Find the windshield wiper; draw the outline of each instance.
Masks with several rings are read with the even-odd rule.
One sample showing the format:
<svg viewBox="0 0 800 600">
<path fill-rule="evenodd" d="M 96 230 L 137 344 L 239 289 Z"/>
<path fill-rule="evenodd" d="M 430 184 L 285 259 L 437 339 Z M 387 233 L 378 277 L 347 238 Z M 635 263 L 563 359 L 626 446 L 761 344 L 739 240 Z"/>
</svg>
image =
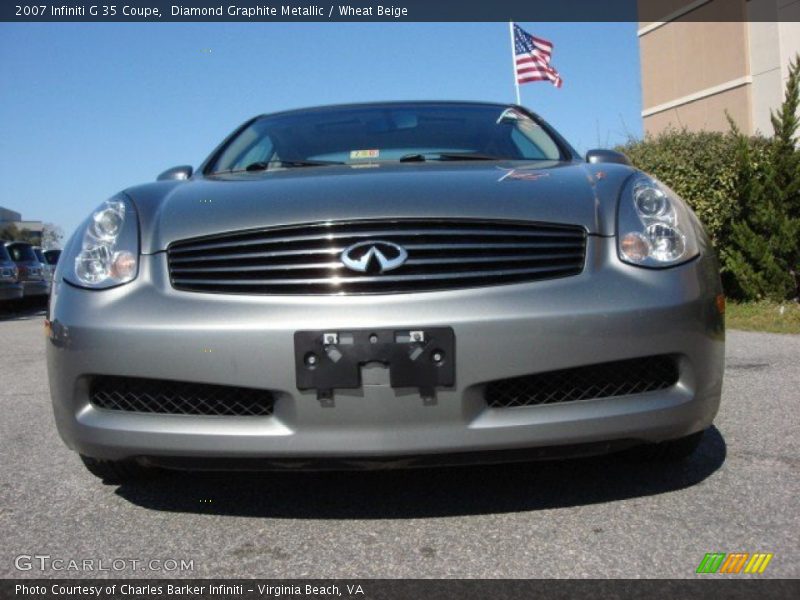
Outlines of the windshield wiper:
<svg viewBox="0 0 800 600">
<path fill-rule="evenodd" d="M 340 161 L 313 160 L 307 159 L 278 159 L 280 160 L 260 161 L 252 163 L 241 169 L 231 169 L 213 172 L 212 175 L 229 174 L 259 171 L 266 170 L 273 166 L 279 166 L 287 168 L 298 167 L 307 167 L 337 165 L 347 164 Z"/>
<path fill-rule="evenodd" d="M 423 162 L 427 160 L 451 161 L 468 160 L 483 160 L 487 161 L 508 160 L 514 160 L 513 158 L 496 156 L 479 153 L 467 152 L 426 152 L 424 153 L 413 153 L 402 156 L 399 160 L 401 162 Z"/>
<path fill-rule="evenodd" d="M 279 160 L 261 161 L 255 162 L 250 164 L 245 167 L 244 171 L 256 171 L 268 169 L 271 166 L 276 165 L 289 168 L 294 167 L 309 167 L 318 166 L 337 165 L 346 164 L 340 161 L 315 160 L 303 159 L 277 159 Z"/>
</svg>

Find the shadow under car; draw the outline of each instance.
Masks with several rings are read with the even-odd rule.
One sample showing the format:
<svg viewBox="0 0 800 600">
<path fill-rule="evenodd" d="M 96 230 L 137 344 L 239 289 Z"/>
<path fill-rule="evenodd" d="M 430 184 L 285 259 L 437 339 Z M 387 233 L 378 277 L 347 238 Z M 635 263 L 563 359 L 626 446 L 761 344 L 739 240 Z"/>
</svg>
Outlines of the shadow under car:
<svg viewBox="0 0 800 600">
<path fill-rule="evenodd" d="M 702 482 L 722 466 L 726 456 L 726 444 L 719 430 L 713 426 L 706 431 L 699 448 L 685 462 L 654 464 L 636 461 L 632 451 L 601 456 L 566 460 L 525 462 L 478 466 L 366 471 L 276 472 L 170 472 L 170 476 L 123 484 L 115 490 L 118 495 L 135 505 L 154 510 L 251 517 L 329 519 L 401 519 L 517 512 L 595 504 L 680 490 Z"/>
</svg>

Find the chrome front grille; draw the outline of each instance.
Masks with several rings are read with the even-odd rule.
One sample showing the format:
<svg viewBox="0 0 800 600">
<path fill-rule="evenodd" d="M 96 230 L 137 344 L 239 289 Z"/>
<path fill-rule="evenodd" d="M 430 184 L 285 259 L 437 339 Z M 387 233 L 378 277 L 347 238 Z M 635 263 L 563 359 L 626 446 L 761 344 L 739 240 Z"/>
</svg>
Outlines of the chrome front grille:
<svg viewBox="0 0 800 600">
<path fill-rule="evenodd" d="M 331 222 L 242 231 L 175 242 L 168 247 L 168 264 L 173 287 L 185 291 L 255 294 L 333 294 L 394 293 L 451 289 L 505 284 L 575 275 L 582 271 L 585 257 L 586 233 L 582 227 L 521 222 L 498 221 L 414 219 L 396 220 Z M 388 242 L 401 246 L 409 255 L 401 267 L 386 272 L 356 272 L 344 266 L 341 254 L 352 245 L 364 241 Z"/>
</svg>

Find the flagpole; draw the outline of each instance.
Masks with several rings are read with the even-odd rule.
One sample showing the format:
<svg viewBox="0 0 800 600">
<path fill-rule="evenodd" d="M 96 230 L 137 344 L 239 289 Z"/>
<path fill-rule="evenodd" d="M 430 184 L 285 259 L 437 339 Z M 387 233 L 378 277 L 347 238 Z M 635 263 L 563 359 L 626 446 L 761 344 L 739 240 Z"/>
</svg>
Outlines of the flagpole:
<svg viewBox="0 0 800 600">
<path fill-rule="evenodd" d="M 513 72 L 513 76 L 515 88 L 516 100 L 516 104 L 519 105 L 521 104 L 520 96 L 520 92 L 519 85 L 517 77 L 515 51 L 514 36 L 513 21 L 509 21 L 509 27 L 511 50 Z"/>
</svg>

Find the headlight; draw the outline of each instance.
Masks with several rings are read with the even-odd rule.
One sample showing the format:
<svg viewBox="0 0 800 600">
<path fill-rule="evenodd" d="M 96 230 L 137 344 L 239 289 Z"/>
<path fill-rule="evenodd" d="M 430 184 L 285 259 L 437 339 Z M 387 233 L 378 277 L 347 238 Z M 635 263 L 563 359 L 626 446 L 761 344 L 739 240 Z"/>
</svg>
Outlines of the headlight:
<svg viewBox="0 0 800 600">
<path fill-rule="evenodd" d="M 64 257 L 64 279 L 77 286 L 94 289 L 105 289 L 132 281 L 138 274 L 139 236 L 137 215 L 134 206 L 127 198 L 117 197 L 105 202 L 79 227 L 68 246 L 69 255 Z"/>
<path fill-rule="evenodd" d="M 695 229 L 688 209 L 681 199 L 668 188 L 659 182 L 646 176 L 639 176 L 629 185 L 621 198 L 618 217 L 618 252 L 621 260 L 635 265 L 647 267 L 665 267 L 679 264 L 695 257 L 699 252 Z"/>
</svg>

